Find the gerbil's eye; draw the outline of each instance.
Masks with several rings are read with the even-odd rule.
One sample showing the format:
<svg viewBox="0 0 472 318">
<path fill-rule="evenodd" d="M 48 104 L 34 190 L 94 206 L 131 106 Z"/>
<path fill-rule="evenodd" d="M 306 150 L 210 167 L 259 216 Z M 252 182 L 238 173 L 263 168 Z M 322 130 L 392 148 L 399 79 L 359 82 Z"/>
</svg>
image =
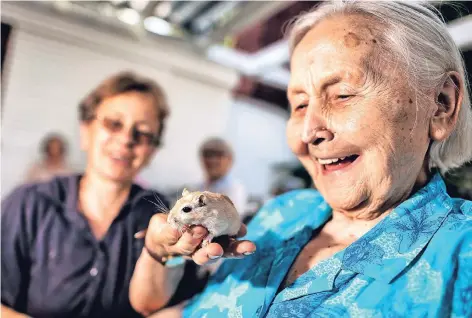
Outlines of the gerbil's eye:
<svg viewBox="0 0 472 318">
<path fill-rule="evenodd" d="M 182 210 L 183 212 L 187 213 L 192 211 L 192 208 L 189 206 L 185 206 Z"/>
<path fill-rule="evenodd" d="M 204 195 L 200 195 L 198 201 L 199 206 L 201 207 L 205 205 L 204 199 L 205 199 Z"/>
</svg>

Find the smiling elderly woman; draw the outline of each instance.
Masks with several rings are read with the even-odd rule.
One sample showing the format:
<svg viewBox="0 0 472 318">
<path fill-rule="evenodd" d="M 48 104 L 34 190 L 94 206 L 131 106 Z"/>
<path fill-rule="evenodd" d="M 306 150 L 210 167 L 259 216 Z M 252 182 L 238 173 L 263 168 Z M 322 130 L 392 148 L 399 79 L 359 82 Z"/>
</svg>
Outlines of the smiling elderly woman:
<svg viewBox="0 0 472 318">
<path fill-rule="evenodd" d="M 294 23 L 290 34 L 291 52 L 291 78 L 288 95 L 292 109 L 286 132 L 290 146 L 311 175 L 318 190 L 301 190 L 285 194 L 267 203 L 248 228 L 247 239 L 255 242 L 258 251 L 245 259 L 225 261 L 210 281 L 203 293 L 195 297 L 184 309 L 184 316 L 199 317 L 386 317 L 472 317 L 472 202 L 449 198 L 440 173 L 461 165 L 472 158 L 472 117 L 462 58 L 443 22 L 429 6 L 406 2 L 325 2 L 314 11 L 299 17 Z"/>
</svg>

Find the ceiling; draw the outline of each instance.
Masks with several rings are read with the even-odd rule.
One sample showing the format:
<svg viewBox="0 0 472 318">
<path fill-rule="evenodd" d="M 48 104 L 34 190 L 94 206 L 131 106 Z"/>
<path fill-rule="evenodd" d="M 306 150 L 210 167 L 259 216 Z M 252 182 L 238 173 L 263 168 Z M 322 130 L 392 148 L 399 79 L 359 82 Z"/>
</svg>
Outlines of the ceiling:
<svg viewBox="0 0 472 318">
<path fill-rule="evenodd" d="M 155 37 L 164 38 L 184 45 L 188 49 L 195 50 L 215 62 L 236 69 L 241 75 L 240 84 L 234 89 L 234 94 L 254 98 L 287 109 L 285 91 L 289 76 L 288 61 L 289 57 L 287 43 L 283 36 L 283 28 L 289 20 L 304 11 L 308 11 L 320 1 L 153 1 L 145 0 L 125 1 L 121 0 L 105 1 L 74 1 L 60 0 L 32 2 L 28 1 L 28 5 L 48 6 L 60 13 L 88 19 L 98 23 L 122 27 L 136 35 L 147 39 Z M 451 31 L 457 42 L 464 41 L 472 42 L 468 34 L 472 34 L 471 19 L 460 19 L 472 12 L 472 2 L 464 1 L 455 3 L 452 7 L 448 1 L 438 1 L 436 6 L 443 14 L 447 22 L 465 21 L 470 31 L 466 32 L 463 24 L 456 23 Z"/>
</svg>

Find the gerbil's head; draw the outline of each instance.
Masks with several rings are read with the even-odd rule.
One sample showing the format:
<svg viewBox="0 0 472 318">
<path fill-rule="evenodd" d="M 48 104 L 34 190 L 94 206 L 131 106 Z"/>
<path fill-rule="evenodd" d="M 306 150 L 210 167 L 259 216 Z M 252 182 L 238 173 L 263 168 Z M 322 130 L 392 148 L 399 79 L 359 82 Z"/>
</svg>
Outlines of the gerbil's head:
<svg viewBox="0 0 472 318">
<path fill-rule="evenodd" d="M 230 208 L 234 208 L 234 205 L 228 197 L 224 195 L 206 191 L 202 192 L 198 191 L 194 192 L 190 192 L 185 188 L 182 193 L 182 197 L 179 199 L 171 210 L 168 217 L 168 222 L 180 230 L 185 225 L 201 225 L 205 219 L 216 216 L 220 211 L 224 211 Z"/>
</svg>

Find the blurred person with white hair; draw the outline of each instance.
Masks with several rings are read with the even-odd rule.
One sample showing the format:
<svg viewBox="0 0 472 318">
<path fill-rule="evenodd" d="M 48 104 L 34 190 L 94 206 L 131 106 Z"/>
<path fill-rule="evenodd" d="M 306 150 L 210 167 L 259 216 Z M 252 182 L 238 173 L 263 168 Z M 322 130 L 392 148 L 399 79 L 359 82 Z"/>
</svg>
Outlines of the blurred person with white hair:
<svg viewBox="0 0 472 318">
<path fill-rule="evenodd" d="M 247 192 L 241 181 L 236 178 L 230 173 L 234 162 L 234 155 L 233 150 L 229 143 L 222 138 L 216 137 L 212 137 L 205 140 L 200 147 L 199 151 L 201 163 L 204 170 L 205 181 L 195 187 L 195 190 L 204 191 L 210 191 L 227 195 L 231 200 L 240 214 L 242 221 L 246 215 L 248 197 Z"/>
<path fill-rule="evenodd" d="M 472 202 L 448 196 L 442 174 L 472 159 L 472 114 L 467 81 L 461 54 L 436 10 L 430 4 L 405 1 L 328 1 L 297 18 L 290 31 L 290 58 L 291 76 L 288 90 L 291 112 L 286 131 L 290 147 L 310 174 L 316 188 L 291 191 L 275 198 L 266 204 L 249 225 L 246 239 L 255 243 L 258 250 L 249 249 L 246 241 L 238 242 L 239 251 L 252 252 L 244 261 L 225 260 L 203 291 L 184 306 L 183 313 L 173 311 L 177 316 L 198 317 L 472 317 Z M 208 255 L 225 255 L 219 245 L 210 245 L 180 252 L 201 265 L 213 260 Z M 167 256 L 168 229 L 161 227 L 161 233 L 149 238 L 156 259 Z M 141 303 L 142 308 L 153 309 L 151 303 Z M 136 293 L 130 299 L 147 295 Z"/>
</svg>

